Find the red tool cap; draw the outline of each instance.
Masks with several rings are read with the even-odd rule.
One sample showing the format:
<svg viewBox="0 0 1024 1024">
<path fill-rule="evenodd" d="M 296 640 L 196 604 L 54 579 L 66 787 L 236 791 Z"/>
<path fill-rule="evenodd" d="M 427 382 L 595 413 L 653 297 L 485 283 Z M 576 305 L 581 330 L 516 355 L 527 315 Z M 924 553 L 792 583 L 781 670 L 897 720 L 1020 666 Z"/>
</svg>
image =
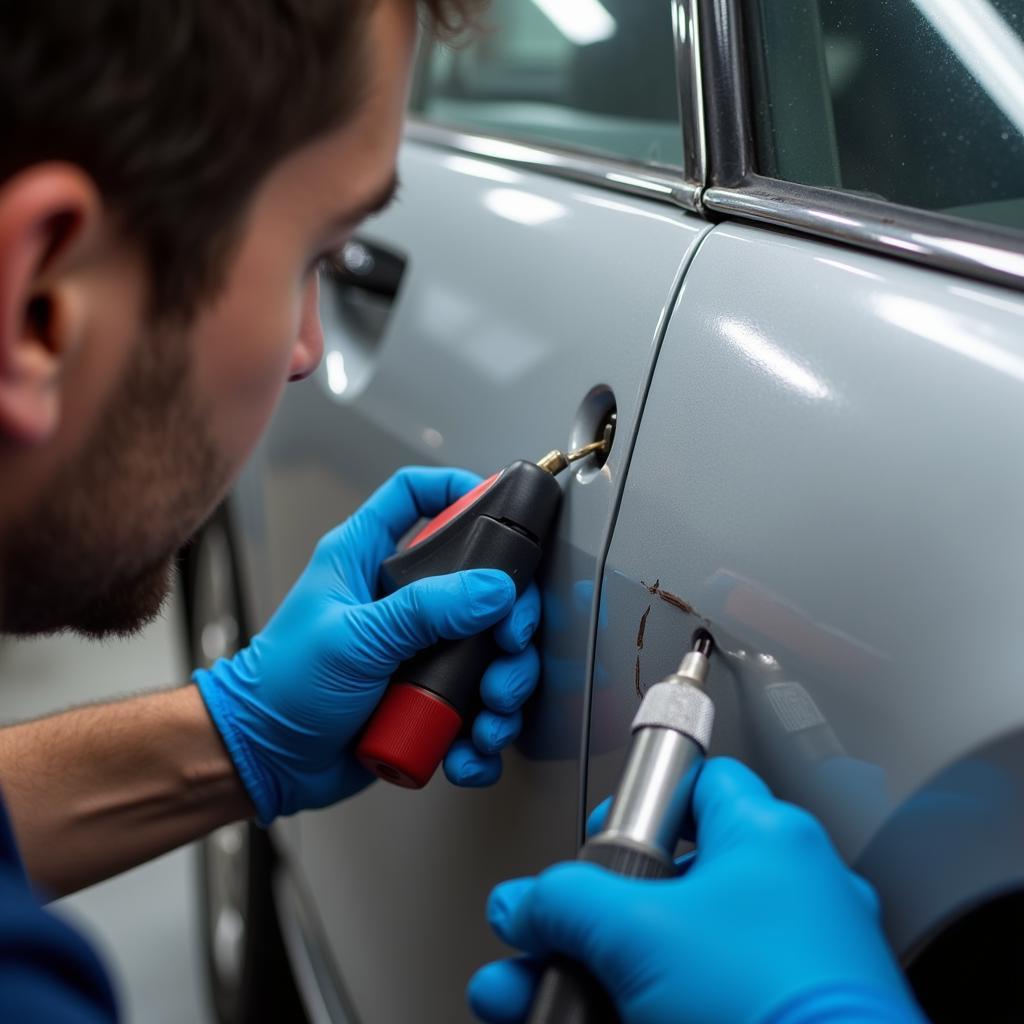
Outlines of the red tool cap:
<svg viewBox="0 0 1024 1024">
<path fill-rule="evenodd" d="M 367 769 L 386 781 L 409 788 L 421 788 L 428 782 L 461 729 L 462 717 L 447 701 L 427 690 L 409 683 L 392 683 L 387 689 L 356 747 L 356 756 Z"/>
</svg>

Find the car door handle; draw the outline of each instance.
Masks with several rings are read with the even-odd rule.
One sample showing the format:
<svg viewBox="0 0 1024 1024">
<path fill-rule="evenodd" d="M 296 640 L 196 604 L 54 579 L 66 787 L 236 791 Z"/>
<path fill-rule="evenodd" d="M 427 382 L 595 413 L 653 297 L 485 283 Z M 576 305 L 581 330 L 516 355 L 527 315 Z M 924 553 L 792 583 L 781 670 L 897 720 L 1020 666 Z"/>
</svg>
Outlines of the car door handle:
<svg viewBox="0 0 1024 1024">
<path fill-rule="evenodd" d="M 323 362 L 323 379 L 330 393 L 349 401 L 358 396 L 372 380 L 391 318 L 397 308 L 396 303 L 407 262 L 404 256 L 382 245 L 355 237 L 333 256 L 321 263 L 320 311 L 325 340 L 325 356 Z"/>
<path fill-rule="evenodd" d="M 333 257 L 326 261 L 325 269 L 326 275 L 336 286 L 361 290 L 393 301 L 396 297 L 405 271 L 406 259 L 401 255 L 379 244 L 357 238 L 351 240 Z"/>
</svg>

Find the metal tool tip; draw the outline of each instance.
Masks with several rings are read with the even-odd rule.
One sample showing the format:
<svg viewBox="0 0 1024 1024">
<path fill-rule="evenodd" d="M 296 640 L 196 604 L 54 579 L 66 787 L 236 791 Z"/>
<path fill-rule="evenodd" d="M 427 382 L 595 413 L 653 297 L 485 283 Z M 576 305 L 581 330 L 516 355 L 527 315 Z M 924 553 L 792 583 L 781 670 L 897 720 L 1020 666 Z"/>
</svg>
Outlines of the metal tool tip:
<svg viewBox="0 0 1024 1024">
<path fill-rule="evenodd" d="M 693 637 L 693 642 L 692 650 L 706 657 L 710 657 L 714 644 L 711 634 L 707 631 L 702 629 L 697 631 Z"/>
</svg>

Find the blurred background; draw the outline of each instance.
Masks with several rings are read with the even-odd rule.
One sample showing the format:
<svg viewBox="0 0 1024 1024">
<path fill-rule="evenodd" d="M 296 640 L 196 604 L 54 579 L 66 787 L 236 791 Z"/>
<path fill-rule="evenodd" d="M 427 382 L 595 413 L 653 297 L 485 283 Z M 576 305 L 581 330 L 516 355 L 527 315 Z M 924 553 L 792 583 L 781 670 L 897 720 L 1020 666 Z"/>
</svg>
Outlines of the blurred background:
<svg viewBox="0 0 1024 1024">
<path fill-rule="evenodd" d="M 207 1003 L 199 940 L 195 850 L 190 846 L 56 902 L 53 907 L 83 931 L 100 951 L 114 980 L 125 1024 L 214 1024 Z M 180 640 L 181 609 L 173 600 L 164 615 L 139 635 L 127 641 L 87 641 L 70 635 L 32 640 L 3 640 L 0 644 L 0 718 L 7 724 L 89 702 L 162 688 L 182 682 L 187 672 Z"/>
</svg>

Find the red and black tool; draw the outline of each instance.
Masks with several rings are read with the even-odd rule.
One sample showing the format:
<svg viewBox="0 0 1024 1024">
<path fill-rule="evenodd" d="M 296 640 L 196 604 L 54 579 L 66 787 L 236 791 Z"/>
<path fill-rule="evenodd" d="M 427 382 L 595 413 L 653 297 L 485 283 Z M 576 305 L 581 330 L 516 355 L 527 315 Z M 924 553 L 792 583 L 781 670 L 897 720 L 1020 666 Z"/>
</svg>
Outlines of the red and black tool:
<svg viewBox="0 0 1024 1024">
<path fill-rule="evenodd" d="M 538 463 L 515 461 L 451 505 L 416 534 L 406 546 L 382 564 L 380 581 L 382 591 L 388 594 L 418 579 L 474 568 L 494 568 L 507 572 L 520 595 L 533 577 L 543 554 L 543 546 L 556 517 L 562 493 L 554 475 L 576 460 L 605 449 L 610 442 L 610 436 L 568 454 L 552 452 Z M 479 702 L 480 677 L 497 652 L 491 631 L 460 641 L 443 641 L 400 666 L 381 701 L 368 722 L 355 750 L 360 761 L 379 778 L 409 788 L 420 788 L 428 782 L 456 737 L 471 721 Z"/>
</svg>

